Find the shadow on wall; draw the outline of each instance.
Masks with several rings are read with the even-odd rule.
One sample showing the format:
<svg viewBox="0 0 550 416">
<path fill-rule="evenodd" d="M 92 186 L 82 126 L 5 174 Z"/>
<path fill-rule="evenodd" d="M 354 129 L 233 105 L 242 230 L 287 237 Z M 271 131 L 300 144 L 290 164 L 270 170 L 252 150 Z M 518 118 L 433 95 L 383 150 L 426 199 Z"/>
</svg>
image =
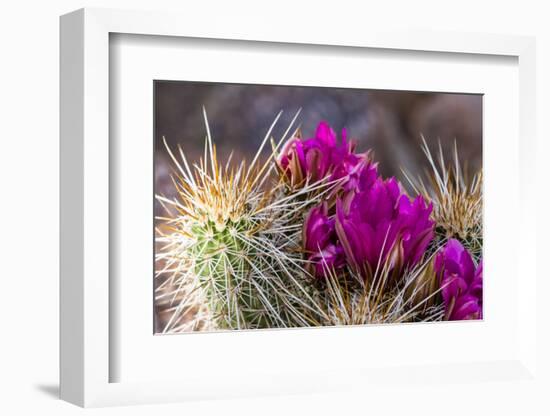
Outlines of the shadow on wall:
<svg viewBox="0 0 550 416">
<path fill-rule="evenodd" d="M 57 384 L 40 384 L 35 386 L 36 390 L 39 391 L 45 395 L 50 397 L 54 399 L 59 399 L 59 385 Z"/>
</svg>

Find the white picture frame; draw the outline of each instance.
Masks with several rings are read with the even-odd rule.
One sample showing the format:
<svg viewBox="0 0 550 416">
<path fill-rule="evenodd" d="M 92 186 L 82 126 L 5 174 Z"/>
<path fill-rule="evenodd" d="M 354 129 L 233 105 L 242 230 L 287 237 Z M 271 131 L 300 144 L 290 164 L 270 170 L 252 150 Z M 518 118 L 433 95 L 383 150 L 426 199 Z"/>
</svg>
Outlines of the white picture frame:
<svg viewBox="0 0 550 416">
<path fill-rule="evenodd" d="M 501 379 L 536 382 L 536 290 L 535 250 L 529 250 L 536 238 L 536 217 L 522 214 L 536 212 L 530 177 L 535 168 L 535 43 L 533 38 L 503 35 L 415 32 L 387 32 L 351 27 L 331 33 L 312 26 L 306 31 L 291 27 L 281 32 L 276 24 L 251 24 L 245 34 L 236 32 L 230 22 L 206 26 L 198 19 L 175 14 L 99 9 L 83 9 L 61 17 L 61 314 L 61 390 L 61 398 L 81 406 L 100 406 L 189 400 L 193 399 L 250 396 L 265 394 L 302 393 L 347 389 L 351 386 L 376 388 L 378 383 L 389 383 L 398 378 L 405 383 L 430 382 L 439 374 L 446 372 L 448 378 L 476 383 Z M 276 42 L 282 44 L 327 45 L 343 48 L 367 48 L 431 52 L 446 54 L 493 55 L 517 58 L 519 92 L 518 117 L 520 146 L 517 212 L 518 258 L 522 265 L 522 278 L 517 294 L 518 306 L 514 316 L 520 324 L 516 336 L 518 345 L 496 361 L 421 363 L 412 367 L 330 368 L 317 373 L 269 374 L 270 381 L 260 382 L 242 377 L 229 385 L 227 377 L 213 381 L 194 376 L 186 379 L 139 382 L 112 382 L 110 367 L 117 357 L 110 348 L 110 312 L 114 306 L 109 295 L 110 286 L 109 231 L 110 224 L 109 187 L 113 160 L 109 156 L 110 79 L 109 70 L 109 36 L 114 33 L 187 38 L 220 39 L 253 42 Z"/>
</svg>

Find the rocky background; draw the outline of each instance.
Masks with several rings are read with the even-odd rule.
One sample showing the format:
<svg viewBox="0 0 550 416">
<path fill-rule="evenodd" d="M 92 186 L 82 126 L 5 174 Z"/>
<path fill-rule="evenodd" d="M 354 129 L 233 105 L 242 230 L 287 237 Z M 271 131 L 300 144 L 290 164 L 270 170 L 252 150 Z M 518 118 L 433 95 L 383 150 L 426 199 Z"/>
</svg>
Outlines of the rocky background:
<svg viewBox="0 0 550 416">
<path fill-rule="evenodd" d="M 419 175 L 428 166 L 420 147 L 422 134 L 434 153 L 439 140 L 447 157 L 451 157 L 455 139 L 458 147 L 460 158 L 470 172 L 480 169 L 482 161 L 482 95 L 349 89 L 226 84 L 156 81 L 155 86 L 156 191 L 170 195 L 169 162 L 162 141 L 163 135 L 171 147 L 181 144 L 189 160 L 197 160 L 203 152 L 205 130 L 201 109 L 204 104 L 207 111 L 212 135 L 222 160 L 233 150 L 235 160 L 253 156 L 274 118 L 281 109 L 284 113 L 274 131 L 275 140 L 280 137 L 298 109 L 303 109 L 299 118 L 303 137 L 311 137 L 320 120 L 326 120 L 339 133 L 345 126 L 349 137 L 357 141 L 359 151 L 373 149 L 381 173 L 385 176 L 396 176 L 407 186 L 400 168 Z"/>
</svg>

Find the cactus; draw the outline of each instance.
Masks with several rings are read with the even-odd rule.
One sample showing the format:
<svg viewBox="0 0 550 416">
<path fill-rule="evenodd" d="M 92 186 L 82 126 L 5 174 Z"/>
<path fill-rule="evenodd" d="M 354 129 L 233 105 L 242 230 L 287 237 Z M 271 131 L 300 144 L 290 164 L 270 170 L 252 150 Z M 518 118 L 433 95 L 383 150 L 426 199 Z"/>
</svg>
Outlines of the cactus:
<svg viewBox="0 0 550 416">
<path fill-rule="evenodd" d="M 458 239 L 468 250 L 478 262 L 482 256 L 483 236 L 483 207 L 482 203 L 483 195 L 483 175 L 481 170 L 470 178 L 460 166 L 456 141 L 454 147 L 454 160 L 446 164 L 441 146 L 439 143 L 439 152 L 434 159 L 423 136 L 422 139 L 422 149 L 429 163 L 430 169 L 427 175 L 427 183 L 425 184 L 422 178 L 414 179 L 404 172 L 409 182 L 417 194 L 423 195 L 425 199 L 433 202 L 433 209 L 432 216 L 436 223 L 436 237 L 433 242 L 431 251 L 437 250 L 450 238 Z"/>
<path fill-rule="evenodd" d="M 246 329 L 303 326 L 311 324 L 319 312 L 309 300 L 310 294 L 306 282 L 308 278 L 301 252 L 301 225 L 307 208 L 322 197 L 325 184 L 315 184 L 290 194 L 285 191 L 285 184 L 271 172 L 277 168 L 273 160 L 278 147 L 282 143 L 292 124 L 278 144 L 273 144 L 273 153 L 261 164 L 261 153 L 280 114 L 276 118 L 250 165 L 243 161 L 236 167 L 220 166 L 210 134 L 206 114 L 203 110 L 207 133 L 204 158 L 190 167 L 181 148 L 178 159 L 166 145 L 176 169 L 172 179 L 179 195 L 172 201 L 158 194 L 157 198 L 170 214 L 164 219 L 167 232 L 158 229 L 157 240 L 163 245 L 156 258 L 167 263 L 157 274 L 171 273 L 170 284 L 175 287 L 174 296 L 178 301 L 165 332 L 202 327 L 218 329 Z M 200 303 L 205 311 L 193 319 L 189 319 L 191 309 L 201 309 Z M 319 195 L 311 199 L 303 195 Z M 185 292 L 186 296 L 178 296 L 178 292 Z M 199 324 L 196 319 L 208 321 Z"/>
<path fill-rule="evenodd" d="M 427 247 L 423 246 L 414 261 L 401 266 L 405 248 L 401 237 L 383 241 L 380 252 L 389 240 L 392 248 L 385 257 L 371 262 L 361 260 L 364 269 L 355 264 L 355 253 L 366 253 L 367 235 L 355 236 L 353 250 L 344 228 L 336 230 L 341 225 L 337 216 L 343 199 L 350 203 L 370 186 L 385 184 L 378 176 L 370 152 L 356 153 L 353 142 L 348 142 L 343 131 L 341 142 L 336 141 L 335 134 L 326 123 L 321 123 L 314 138 L 302 140 L 295 129 L 287 143 L 283 146 L 298 114 L 277 143 L 271 138 L 272 153 L 264 156 L 263 151 L 281 114 L 276 117 L 251 162 L 244 160 L 237 164 L 220 165 L 210 133 L 206 113 L 203 108 L 206 132 L 204 157 L 190 166 L 180 146 L 176 154 L 164 143 L 174 165 L 173 182 L 177 196 L 172 199 L 156 195 L 168 213 L 157 230 L 156 301 L 162 304 L 162 313 L 169 317 L 161 330 L 165 333 L 212 330 L 279 328 L 331 325 L 353 325 L 442 320 L 444 316 L 439 277 L 434 271 L 433 259 L 448 238 L 458 238 L 475 257 L 481 257 L 482 235 L 482 182 L 481 172 L 469 181 L 459 169 L 456 148 L 454 166 L 445 167 L 441 148 L 437 166 L 425 142 L 423 149 L 432 168 L 427 186 L 419 179 L 410 181 L 415 192 L 434 205 L 431 218 L 422 229 L 435 227 L 435 237 Z M 379 208 L 391 214 L 397 205 L 393 203 Z M 407 198 L 400 202 L 404 216 L 408 211 Z M 417 220 L 406 226 L 418 234 Z M 346 246 L 354 255 L 348 257 Z"/>
</svg>

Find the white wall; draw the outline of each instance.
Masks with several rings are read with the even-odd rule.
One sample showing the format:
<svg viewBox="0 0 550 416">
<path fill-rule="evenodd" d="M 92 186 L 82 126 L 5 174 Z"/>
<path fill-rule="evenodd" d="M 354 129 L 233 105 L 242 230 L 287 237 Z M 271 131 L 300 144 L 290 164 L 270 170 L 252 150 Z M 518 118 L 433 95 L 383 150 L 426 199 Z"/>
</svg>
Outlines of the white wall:
<svg viewBox="0 0 550 416">
<path fill-rule="evenodd" d="M 540 140 L 539 166 L 546 162 L 549 148 L 550 124 L 545 120 L 550 111 L 550 48 L 549 13 L 544 10 L 545 1 L 405 1 L 387 1 L 367 2 L 342 0 L 329 2 L 282 1 L 270 2 L 218 2 L 203 0 L 194 2 L 153 0 L 71 1 L 64 0 L 36 1 L 3 2 L 0 12 L 1 49 L 0 76 L 0 175 L 2 187 L 0 240 L 1 250 L 0 321 L 3 327 L 0 348 L 0 414 L 72 414 L 81 410 L 53 398 L 57 393 L 58 359 L 58 16 L 84 6 L 147 9 L 176 9 L 194 13 L 208 25 L 209 15 L 218 13 L 229 18 L 235 14 L 246 14 L 254 18 L 279 21 L 283 31 L 286 25 L 322 25 L 335 32 L 343 24 L 363 25 L 385 24 L 389 26 L 422 27 L 449 30 L 536 35 L 538 39 L 538 124 Z M 100 414 L 147 414 L 153 411 L 183 414 L 246 414 L 250 413 L 277 414 L 300 411 L 309 414 L 382 413 L 381 409 L 370 409 L 367 398 L 336 394 L 329 397 L 303 397 L 173 405 L 166 405 L 154 410 L 148 407 L 99 410 Z M 477 414 L 538 413 L 534 398 L 542 393 L 502 384 L 491 387 L 502 391 L 502 401 L 488 404 L 480 393 L 474 391 L 466 398 L 461 396 L 443 408 L 433 408 L 428 402 L 440 387 L 435 386 L 432 392 L 415 391 L 408 397 L 393 397 L 388 390 L 388 407 L 427 413 L 461 414 L 467 411 Z M 548 334 L 542 334 L 546 353 L 540 358 L 548 371 Z M 539 301 L 540 318 L 548 329 L 548 310 Z M 548 220 L 541 218 L 540 235 L 548 234 Z M 537 288 L 543 301 L 549 284 Z M 550 188 L 541 181 L 539 185 L 541 194 Z M 540 169 L 539 178 L 548 179 L 548 173 Z M 540 215 L 546 212 L 542 198 Z"/>
</svg>

